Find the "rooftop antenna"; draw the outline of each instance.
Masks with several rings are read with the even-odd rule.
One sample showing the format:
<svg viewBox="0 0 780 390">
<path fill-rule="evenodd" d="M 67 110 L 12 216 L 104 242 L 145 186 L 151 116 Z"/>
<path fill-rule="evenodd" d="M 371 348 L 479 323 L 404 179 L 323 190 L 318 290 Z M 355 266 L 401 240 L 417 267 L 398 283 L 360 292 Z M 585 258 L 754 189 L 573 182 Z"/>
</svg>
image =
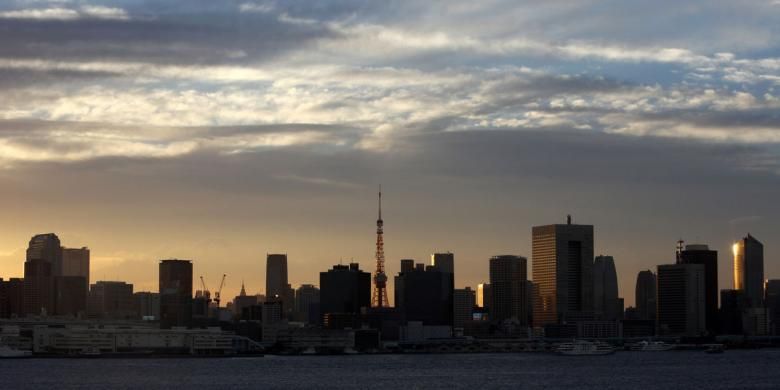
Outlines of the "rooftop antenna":
<svg viewBox="0 0 780 390">
<path fill-rule="evenodd" d="M 572 221 L 572 218 L 570 214 L 568 215 L 567 216 L 567 225 L 571 225 Z"/>
</svg>

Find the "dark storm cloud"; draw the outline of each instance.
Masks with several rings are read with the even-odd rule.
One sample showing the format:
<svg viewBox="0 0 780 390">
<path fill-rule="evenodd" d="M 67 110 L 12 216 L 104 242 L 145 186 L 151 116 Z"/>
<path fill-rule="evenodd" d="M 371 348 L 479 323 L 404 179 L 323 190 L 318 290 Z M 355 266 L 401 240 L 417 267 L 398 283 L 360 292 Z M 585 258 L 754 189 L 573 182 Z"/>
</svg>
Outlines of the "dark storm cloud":
<svg viewBox="0 0 780 390">
<path fill-rule="evenodd" d="M 121 74 L 116 72 L 98 71 L 55 70 L 15 69 L 2 69 L 0 72 L 0 90 L 7 89 L 23 88 L 33 86 L 50 86 L 57 83 L 90 84 L 112 78 L 121 76 Z"/>
</svg>

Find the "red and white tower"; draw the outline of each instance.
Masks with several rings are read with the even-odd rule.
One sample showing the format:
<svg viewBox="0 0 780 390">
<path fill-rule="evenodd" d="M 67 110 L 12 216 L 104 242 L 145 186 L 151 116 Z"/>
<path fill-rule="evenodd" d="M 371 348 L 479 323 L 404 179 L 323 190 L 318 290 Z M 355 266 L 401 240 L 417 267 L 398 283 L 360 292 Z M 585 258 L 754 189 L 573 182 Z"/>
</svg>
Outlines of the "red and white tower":
<svg viewBox="0 0 780 390">
<path fill-rule="evenodd" d="M 373 278 L 375 286 L 372 299 L 372 306 L 380 308 L 389 306 L 386 288 L 387 278 L 384 269 L 385 258 L 384 256 L 383 233 L 383 223 L 381 209 L 381 186 L 380 186 L 378 195 L 379 195 L 376 248 L 376 270 Z"/>
</svg>

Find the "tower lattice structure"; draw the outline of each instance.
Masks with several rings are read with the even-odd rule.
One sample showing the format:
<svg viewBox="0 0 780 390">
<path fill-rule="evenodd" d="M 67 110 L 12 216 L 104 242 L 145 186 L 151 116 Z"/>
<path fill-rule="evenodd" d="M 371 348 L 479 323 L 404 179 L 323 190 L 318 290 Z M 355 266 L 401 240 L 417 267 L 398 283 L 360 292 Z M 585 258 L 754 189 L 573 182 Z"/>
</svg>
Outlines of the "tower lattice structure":
<svg viewBox="0 0 780 390">
<path fill-rule="evenodd" d="M 381 308 L 384 307 L 389 307 L 389 303 L 386 289 L 387 277 L 384 270 L 385 257 L 384 255 L 383 232 L 383 222 L 381 208 L 381 199 L 382 195 L 381 186 L 378 195 L 379 202 L 378 207 L 377 232 L 376 247 L 376 270 L 373 278 L 375 286 L 372 298 L 372 306 Z"/>
</svg>

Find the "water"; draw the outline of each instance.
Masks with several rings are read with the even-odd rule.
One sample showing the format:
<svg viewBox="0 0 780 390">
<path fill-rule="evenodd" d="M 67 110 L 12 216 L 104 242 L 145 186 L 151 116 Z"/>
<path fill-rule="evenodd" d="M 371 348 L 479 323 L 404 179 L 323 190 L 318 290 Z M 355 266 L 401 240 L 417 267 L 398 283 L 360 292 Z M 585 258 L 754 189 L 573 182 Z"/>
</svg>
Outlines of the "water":
<svg viewBox="0 0 780 390">
<path fill-rule="evenodd" d="M 536 389 L 564 388 L 597 389 L 655 389 L 659 388 L 692 389 L 780 389 L 780 350 L 734 351 L 711 356 L 700 351 L 676 351 L 652 353 L 622 352 L 609 356 L 587 357 L 568 357 L 549 354 L 482 354 L 332 356 L 189 359 L 50 359 L 0 360 L 0 389 L 137 389 L 286 388 L 513 388 Z"/>
</svg>

